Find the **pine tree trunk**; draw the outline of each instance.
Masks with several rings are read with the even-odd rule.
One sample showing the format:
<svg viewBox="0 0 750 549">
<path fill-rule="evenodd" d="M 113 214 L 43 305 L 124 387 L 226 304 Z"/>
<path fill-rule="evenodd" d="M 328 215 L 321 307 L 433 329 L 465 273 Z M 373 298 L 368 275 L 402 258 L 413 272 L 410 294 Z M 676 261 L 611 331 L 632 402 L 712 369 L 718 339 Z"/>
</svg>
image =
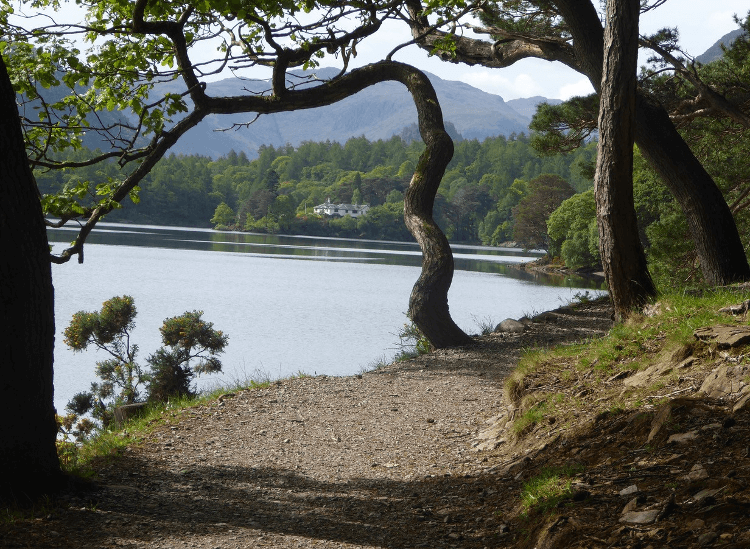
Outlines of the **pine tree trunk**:
<svg viewBox="0 0 750 549">
<path fill-rule="evenodd" d="M 637 113 L 638 117 L 636 140 L 643 155 L 666 183 L 685 215 L 705 281 L 709 284 L 719 286 L 750 279 L 750 270 L 741 240 L 737 230 L 734 218 L 720 190 L 702 165 L 693 154 L 674 126 L 665 110 L 643 95 L 639 95 Z"/>
<path fill-rule="evenodd" d="M 709 284 L 722 285 L 737 281 L 750 279 L 750 268 L 732 215 L 720 190 L 690 149 L 672 123 L 665 109 L 640 90 L 637 94 L 636 127 L 635 140 L 644 156 L 659 174 L 677 201 L 686 217 L 696 249 L 704 277 Z M 553 0 L 573 35 L 577 61 L 583 73 L 587 75 L 593 86 L 599 91 L 602 80 L 602 68 L 603 36 L 598 14 L 591 0 Z"/>
<path fill-rule="evenodd" d="M 636 116 L 636 106 L 639 0 L 608 0 L 604 41 L 604 60 L 599 119 L 599 150 L 595 180 L 595 191 L 601 256 L 617 320 L 623 320 L 633 309 L 638 308 L 655 295 L 655 289 L 647 268 L 645 255 L 639 237 L 633 198 L 633 146 Z"/>
<path fill-rule="evenodd" d="M 398 67 L 397 72 L 406 74 L 398 79 L 409 89 L 417 108 L 420 133 L 426 145 L 404 197 L 404 218 L 407 227 L 419 244 L 423 254 L 422 272 L 412 291 L 409 304 L 409 317 L 419 328 L 422 333 L 435 348 L 442 348 L 470 344 L 474 341 L 456 325 L 449 313 L 448 295 L 454 272 L 454 264 L 452 252 L 446 236 L 432 218 L 435 197 L 446 168 L 453 155 L 453 142 L 445 130 L 440 106 L 434 88 L 424 73 L 404 65 Z"/>
<path fill-rule="evenodd" d="M 2 247 L 0 266 L 0 415 L 0 468 L 0 499 L 10 497 L 21 500 L 55 489 L 61 477 L 55 442 L 57 430 L 53 400 L 54 305 L 48 242 L 39 199 L 26 156 L 15 98 L 4 62 L 0 57 L 0 148 L 2 155 L 0 167 L 0 240 Z"/>
</svg>

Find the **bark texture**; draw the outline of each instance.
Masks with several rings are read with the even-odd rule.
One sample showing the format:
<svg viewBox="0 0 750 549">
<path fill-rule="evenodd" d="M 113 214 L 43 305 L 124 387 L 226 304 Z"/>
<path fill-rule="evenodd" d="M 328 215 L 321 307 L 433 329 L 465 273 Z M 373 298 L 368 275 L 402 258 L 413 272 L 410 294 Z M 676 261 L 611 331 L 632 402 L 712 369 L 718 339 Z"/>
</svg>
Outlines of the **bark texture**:
<svg viewBox="0 0 750 549">
<path fill-rule="evenodd" d="M 407 227 L 419 244 L 423 254 L 422 272 L 412 291 L 409 304 L 409 316 L 434 347 L 439 348 L 470 344 L 473 340 L 457 326 L 450 315 L 447 297 L 454 271 L 454 261 L 447 238 L 432 217 L 435 197 L 446 168 L 453 155 L 453 142 L 445 130 L 441 111 L 435 91 L 425 74 L 410 67 L 403 66 L 404 76 L 401 82 L 405 84 L 411 93 L 417 108 L 420 133 L 426 145 L 404 197 L 404 216 Z"/>
<path fill-rule="evenodd" d="M 2 247 L 0 266 L 0 407 L 0 468 L 0 499 L 11 497 L 20 501 L 55 489 L 62 476 L 55 446 L 57 430 L 53 400 L 54 305 L 48 242 L 41 207 L 26 155 L 13 88 L 10 82 L 4 62 L 0 57 L 0 148 L 3 152 L 0 165 L 0 240 Z"/>
<path fill-rule="evenodd" d="M 636 106 L 639 0 L 608 0 L 604 41 L 604 59 L 599 118 L 599 150 L 595 180 L 595 191 L 601 256 L 617 320 L 624 320 L 633 309 L 639 308 L 655 294 L 655 289 L 647 268 L 646 258 L 639 237 L 633 198 L 633 146 L 636 116 Z"/>
</svg>

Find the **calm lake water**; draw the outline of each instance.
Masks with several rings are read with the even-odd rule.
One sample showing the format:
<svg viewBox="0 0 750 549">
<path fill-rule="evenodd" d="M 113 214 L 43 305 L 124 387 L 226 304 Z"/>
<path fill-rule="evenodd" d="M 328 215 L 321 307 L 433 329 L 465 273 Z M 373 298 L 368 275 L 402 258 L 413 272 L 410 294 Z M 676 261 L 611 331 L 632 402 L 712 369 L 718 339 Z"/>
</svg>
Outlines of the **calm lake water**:
<svg viewBox="0 0 750 549">
<path fill-rule="evenodd" d="M 75 311 L 97 311 L 105 300 L 118 295 L 133 295 L 138 312 L 133 339 L 139 346 L 140 363 L 161 345 L 159 329 L 164 319 L 192 310 L 204 310 L 203 318 L 230 337 L 223 359 L 224 372 L 198 378 L 198 388 L 250 378 L 281 377 L 301 372 L 309 374 L 346 375 L 357 373 L 382 358 L 391 359 L 396 352 L 397 332 L 404 325 L 410 290 L 420 274 L 421 254 L 417 244 L 310 237 L 265 235 L 182 228 L 100 223 L 85 246 L 85 262 L 53 266 L 57 334 L 55 346 L 55 403 L 60 413 L 74 393 L 86 390 L 95 378 L 94 363 L 107 357 L 102 351 L 71 352 L 63 342 L 63 332 Z M 481 322 L 495 323 L 563 305 L 584 289 L 599 290 L 601 286 L 577 277 L 553 277 L 523 272 L 509 265 L 536 258 L 519 250 L 473 246 L 454 246 L 456 270 L 449 298 L 452 317 L 467 333 L 479 333 Z M 54 251 L 60 252 L 76 234 L 66 229 L 50 229 L 48 235 Z"/>
</svg>

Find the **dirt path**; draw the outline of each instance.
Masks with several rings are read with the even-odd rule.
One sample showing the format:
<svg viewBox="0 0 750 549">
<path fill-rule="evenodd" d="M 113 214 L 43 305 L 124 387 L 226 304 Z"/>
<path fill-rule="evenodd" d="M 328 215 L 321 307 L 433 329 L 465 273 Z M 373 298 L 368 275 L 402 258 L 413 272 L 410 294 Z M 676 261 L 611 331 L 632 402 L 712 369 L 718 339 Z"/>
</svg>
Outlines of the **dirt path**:
<svg viewBox="0 0 750 549">
<path fill-rule="evenodd" d="M 61 507 L 46 518 L 0 525 L 0 547 L 71 548 L 114 548 L 377 547 L 476 548 L 506 546 L 506 507 L 517 500 L 520 479 L 508 478 L 508 464 L 520 456 L 474 452 L 476 434 L 487 426 L 487 420 L 503 409 L 503 382 L 523 348 L 595 336 L 609 328 L 609 308 L 594 304 L 579 311 L 564 310 L 547 314 L 523 334 L 492 334 L 470 349 L 439 352 L 358 376 L 302 378 L 278 382 L 267 388 L 231 393 L 213 403 L 188 410 L 168 424 L 158 426 L 142 445 L 127 450 L 122 458 L 99 469 L 99 489 L 91 494 L 68 496 Z"/>
</svg>

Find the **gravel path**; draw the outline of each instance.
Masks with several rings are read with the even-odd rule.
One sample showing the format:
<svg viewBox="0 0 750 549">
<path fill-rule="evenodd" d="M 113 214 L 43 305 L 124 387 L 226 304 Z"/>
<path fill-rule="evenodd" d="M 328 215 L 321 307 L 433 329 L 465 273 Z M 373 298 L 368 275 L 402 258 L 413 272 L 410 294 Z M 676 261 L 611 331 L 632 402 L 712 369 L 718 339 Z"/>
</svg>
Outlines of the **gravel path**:
<svg viewBox="0 0 750 549">
<path fill-rule="evenodd" d="M 277 382 L 269 387 L 227 394 L 215 402 L 185 411 L 157 427 L 141 445 L 127 449 L 122 458 L 99 468 L 98 492 L 68 497 L 64 508 L 43 519 L 0 527 L 0 547 L 74 548 L 110 548 L 381 547 L 474 548 L 493 547 L 504 522 L 493 503 L 507 488 L 493 472 L 497 467 L 496 457 L 473 451 L 474 437 L 503 406 L 502 383 L 515 364 L 520 348 L 595 335 L 606 321 L 606 311 L 593 320 L 587 315 L 572 316 L 564 329 L 550 316 L 522 335 L 492 334 L 471 348 L 438 352 L 357 376 L 300 378 Z"/>
</svg>

